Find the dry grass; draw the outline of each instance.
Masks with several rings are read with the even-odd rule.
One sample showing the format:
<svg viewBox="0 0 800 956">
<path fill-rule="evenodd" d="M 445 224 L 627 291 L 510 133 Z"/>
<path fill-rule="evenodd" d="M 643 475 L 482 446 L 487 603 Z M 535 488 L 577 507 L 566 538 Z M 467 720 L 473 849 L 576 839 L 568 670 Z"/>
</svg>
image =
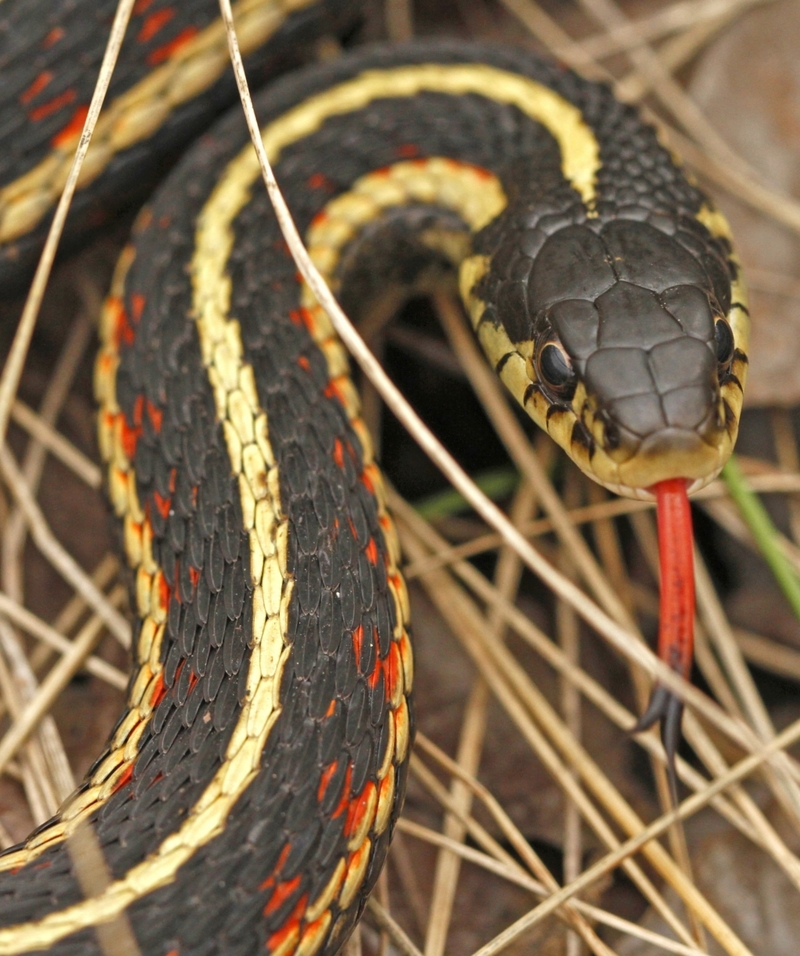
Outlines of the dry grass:
<svg viewBox="0 0 800 956">
<path fill-rule="evenodd" d="M 478 396 L 522 479 L 506 514 L 481 493 L 405 402 L 323 287 L 316 291 L 370 381 L 368 403 L 377 422 L 383 400 L 475 509 L 473 521 L 436 527 L 426 521 L 396 493 L 391 494 L 413 590 L 447 627 L 470 676 L 466 693 L 456 702 L 459 730 L 447 751 L 433 742 L 435 727 L 422 726 L 412 764 L 411 815 L 401 820 L 388 874 L 370 903 L 366 923 L 349 952 L 466 953 L 482 956 L 503 952 L 611 953 L 625 936 L 640 938 L 651 952 L 695 954 L 709 951 L 710 941 L 732 956 L 754 952 L 692 877 L 692 840 L 681 824 L 704 811 L 773 861 L 795 893 L 800 893 L 800 767 L 791 750 L 800 735 L 798 713 L 780 730 L 747 665 L 800 681 L 800 653 L 762 634 L 731 626 L 701 559 L 698 563 L 698 665 L 712 697 L 664 672 L 645 644 L 656 600 L 652 517 L 646 503 L 612 500 L 570 471 L 555 489 L 549 452 L 530 442 L 472 341 L 456 303 L 444 294 L 435 299 L 436 312 L 464 375 Z M 0 688 L 6 724 L 0 746 L 0 769 L 23 790 L 34 823 L 49 817 L 76 782 L 50 708 L 81 668 L 116 689 L 125 684 L 121 671 L 93 651 L 107 634 L 128 645 L 131 631 L 119 608 L 124 596 L 111 558 L 87 572 L 54 533 L 38 500 L 46 456 L 55 456 L 94 496 L 100 479 L 97 468 L 56 426 L 83 356 L 102 290 L 83 282 L 83 304 L 37 411 L 17 399 L 27 349 L 50 265 L 45 258 L 0 383 L 0 429 L 12 419 L 28 436 L 23 455 L 0 450 L 0 472 L 5 486 L 0 531 Z M 531 0 L 503 0 L 503 7 L 546 48 L 587 75 L 612 80 L 622 97 L 650 102 L 665 137 L 690 160 L 699 174 L 775 220 L 800 232 L 800 208 L 793 199 L 773 193 L 719 137 L 675 79 L 675 72 L 758 0 L 677 0 L 632 19 L 612 0 L 585 0 L 560 22 Z M 500 724 L 507 728 L 506 746 L 559 802 L 546 838 L 558 847 L 560 868 L 550 867 L 516 820 L 538 818 L 504 805 L 505 782 L 486 771 L 498 763 L 486 746 Z M 654 732 L 629 737 L 655 674 L 680 689 L 689 707 L 684 731 L 693 756 L 677 760 L 685 797 L 677 810 L 670 807 L 661 744 Z M 783 551 L 800 570 L 800 458 L 789 416 L 777 412 L 772 419 L 777 461 L 744 461 L 755 488 L 786 498 L 789 518 Z M 50 623 L 25 607 L 25 543 L 27 539 L 75 593 Z M 718 481 L 701 496 L 710 519 L 752 551 L 752 539 Z M 501 925 L 470 910 L 463 887 L 478 874 L 487 901 L 515 889 Z M 457 5 L 471 32 L 512 32 L 511 22 L 475 0 Z M 654 790 L 620 775 L 628 764 L 613 755 L 637 746 L 651 767 Z M 403 0 L 389 0 L 385 28 L 394 39 L 413 32 L 412 12 Z M 767 272 L 756 277 L 761 286 L 797 298 L 797 280 Z M 645 901 L 671 931 L 669 937 L 637 923 Z M 635 904 L 619 907 L 614 880 L 631 888 Z M 319 277 L 298 246 L 299 267 L 312 286 Z M 587 642 L 605 639 L 616 655 L 599 656 Z M 591 27 L 580 40 L 571 35 L 579 14 Z M 534 602 L 527 567 L 537 579 L 534 618 L 522 612 Z M 595 750 L 597 721 L 603 722 L 605 750 Z M 9 845 L 11 824 L 0 829 L 0 840 Z M 494 562 L 467 559 L 494 553 Z"/>
</svg>

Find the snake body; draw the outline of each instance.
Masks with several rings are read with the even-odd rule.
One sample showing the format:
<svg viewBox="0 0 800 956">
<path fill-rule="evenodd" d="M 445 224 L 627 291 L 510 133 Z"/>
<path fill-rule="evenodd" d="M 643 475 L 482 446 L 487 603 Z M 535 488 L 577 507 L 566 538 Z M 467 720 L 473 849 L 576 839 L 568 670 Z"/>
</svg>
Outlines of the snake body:
<svg viewBox="0 0 800 956">
<path fill-rule="evenodd" d="M 140 215 L 104 312 L 96 376 L 101 451 L 131 573 L 138 620 L 128 704 L 104 754 L 56 818 L 0 860 L 0 952 L 100 953 L 101 928 L 125 917 L 142 952 L 159 956 L 333 954 L 345 943 L 379 871 L 402 801 L 413 720 L 409 697 L 413 679 L 407 602 L 396 538 L 344 355 L 326 317 L 300 282 L 265 196 L 241 117 L 233 114 L 200 140 Z M 460 270 L 462 291 L 485 351 L 515 395 L 585 470 L 631 495 L 676 474 L 701 484 L 719 469 L 735 438 L 746 359 L 746 305 L 724 221 L 677 168 L 652 131 L 604 88 L 530 54 L 468 44 L 423 43 L 363 51 L 285 78 L 255 101 L 267 149 L 314 260 L 347 306 L 356 314 L 392 282 L 412 288 L 429 269 Z M 70 855 L 70 838 L 89 821 L 110 871 L 107 887 L 85 894 Z"/>
</svg>

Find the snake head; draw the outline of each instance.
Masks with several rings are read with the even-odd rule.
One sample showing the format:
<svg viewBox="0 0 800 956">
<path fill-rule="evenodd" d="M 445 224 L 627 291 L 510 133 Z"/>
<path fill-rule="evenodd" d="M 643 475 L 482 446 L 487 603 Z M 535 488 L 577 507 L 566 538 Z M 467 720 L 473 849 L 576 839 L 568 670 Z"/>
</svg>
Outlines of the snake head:
<svg viewBox="0 0 800 956">
<path fill-rule="evenodd" d="M 493 308 L 486 311 L 500 324 L 525 365 L 527 385 L 521 386 L 510 367 L 504 378 L 532 417 L 555 438 L 583 470 L 617 493 L 650 498 L 647 489 L 658 482 L 679 477 L 691 480 L 690 491 L 701 487 L 719 472 L 735 442 L 746 361 L 747 316 L 742 285 L 727 239 L 714 234 L 695 217 L 656 217 L 658 225 L 643 220 L 640 209 L 635 217 L 597 216 L 555 230 L 541 245 L 522 284 L 510 295 L 510 277 L 495 284 L 498 294 Z M 503 303 L 518 303 L 511 316 Z"/>
</svg>

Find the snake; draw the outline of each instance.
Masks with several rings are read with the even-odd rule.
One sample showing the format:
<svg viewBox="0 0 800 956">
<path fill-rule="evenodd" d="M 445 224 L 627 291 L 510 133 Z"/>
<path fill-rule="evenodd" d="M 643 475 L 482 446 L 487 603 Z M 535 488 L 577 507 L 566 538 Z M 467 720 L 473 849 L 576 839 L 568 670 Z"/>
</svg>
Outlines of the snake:
<svg viewBox="0 0 800 956">
<path fill-rule="evenodd" d="M 344 352 L 328 318 L 300 277 L 269 205 L 242 118 L 236 110 L 205 131 L 138 215 L 103 311 L 95 376 L 100 451 L 136 610 L 131 676 L 124 709 L 103 754 L 55 817 L 0 857 L 0 953 L 112 954 L 120 925 L 146 956 L 313 956 L 341 951 L 380 872 L 402 804 L 414 729 L 409 606 L 396 530 Z M 478 339 L 509 392 L 585 473 L 619 495 L 658 499 L 662 549 L 661 657 L 687 676 L 693 608 L 689 495 L 717 475 L 735 443 L 747 366 L 748 311 L 741 272 L 726 221 L 632 107 L 616 101 L 608 88 L 530 52 L 469 42 L 437 40 L 365 47 L 294 72 L 268 86 L 254 101 L 265 147 L 314 263 L 355 319 L 392 286 L 414 289 L 431 272 L 456 278 Z M 160 138 L 169 146 L 219 107 L 221 28 L 210 4 L 138 1 L 118 87 L 113 86 L 78 198 L 78 222 L 96 217 L 97 200 L 131 181 L 132 160 Z M 85 90 L 69 96 L 78 75 L 43 62 L 81 23 L 84 37 L 101 26 L 77 3 L 2 35 L 39 52 L 24 69 L 19 51 L 2 62 L 21 71 L 6 99 L 48 126 L 26 153 L 8 161 L 0 208 L 3 269 L 25 262 L 41 240 L 84 114 Z M 236 11 L 246 53 L 296 39 L 323 10 L 323 23 L 344 22 L 334 5 L 242 1 Z M 89 890 L 75 862 L 74 841 L 89 825 L 108 879 Z M 679 724 L 680 700 L 659 686 L 641 723 Z M 3 0 L 0 21 L 10 24 L 26 5 Z M 193 96 L 211 90 L 212 107 L 195 106 Z M 198 61 L 218 64 L 202 81 Z"/>
</svg>

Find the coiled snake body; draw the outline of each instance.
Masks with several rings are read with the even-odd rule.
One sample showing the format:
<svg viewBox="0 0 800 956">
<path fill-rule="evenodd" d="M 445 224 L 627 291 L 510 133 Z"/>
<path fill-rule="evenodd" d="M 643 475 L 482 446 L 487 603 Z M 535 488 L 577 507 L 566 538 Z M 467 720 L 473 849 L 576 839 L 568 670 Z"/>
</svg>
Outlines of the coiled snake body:
<svg viewBox="0 0 800 956">
<path fill-rule="evenodd" d="M 325 316 L 300 283 L 259 180 L 259 171 L 240 116 L 234 114 L 203 136 L 140 215 L 105 309 L 96 374 L 101 451 L 129 565 L 139 619 L 127 709 L 84 785 L 25 845 L 0 857 L 0 952 L 100 953 L 97 928 L 125 915 L 143 954 L 334 954 L 352 930 L 381 865 L 402 800 L 412 727 L 408 606 L 395 535 L 343 353 Z M 512 393 L 585 470 L 617 491 L 635 495 L 676 478 L 697 488 L 718 472 L 735 439 L 746 358 L 747 311 L 725 224 L 631 109 L 615 102 L 606 89 L 526 53 L 460 43 L 424 43 L 359 52 L 283 79 L 255 102 L 268 152 L 313 259 L 353 312 L 392 282 L 412 283 L 432 263 L 460 271 L 462 292 L 485 351 Z M 67 838 L 83 820 L 91 822 L 111 874 L 107 888 L 87 898 L 72 865 Z"/>
</svg>

